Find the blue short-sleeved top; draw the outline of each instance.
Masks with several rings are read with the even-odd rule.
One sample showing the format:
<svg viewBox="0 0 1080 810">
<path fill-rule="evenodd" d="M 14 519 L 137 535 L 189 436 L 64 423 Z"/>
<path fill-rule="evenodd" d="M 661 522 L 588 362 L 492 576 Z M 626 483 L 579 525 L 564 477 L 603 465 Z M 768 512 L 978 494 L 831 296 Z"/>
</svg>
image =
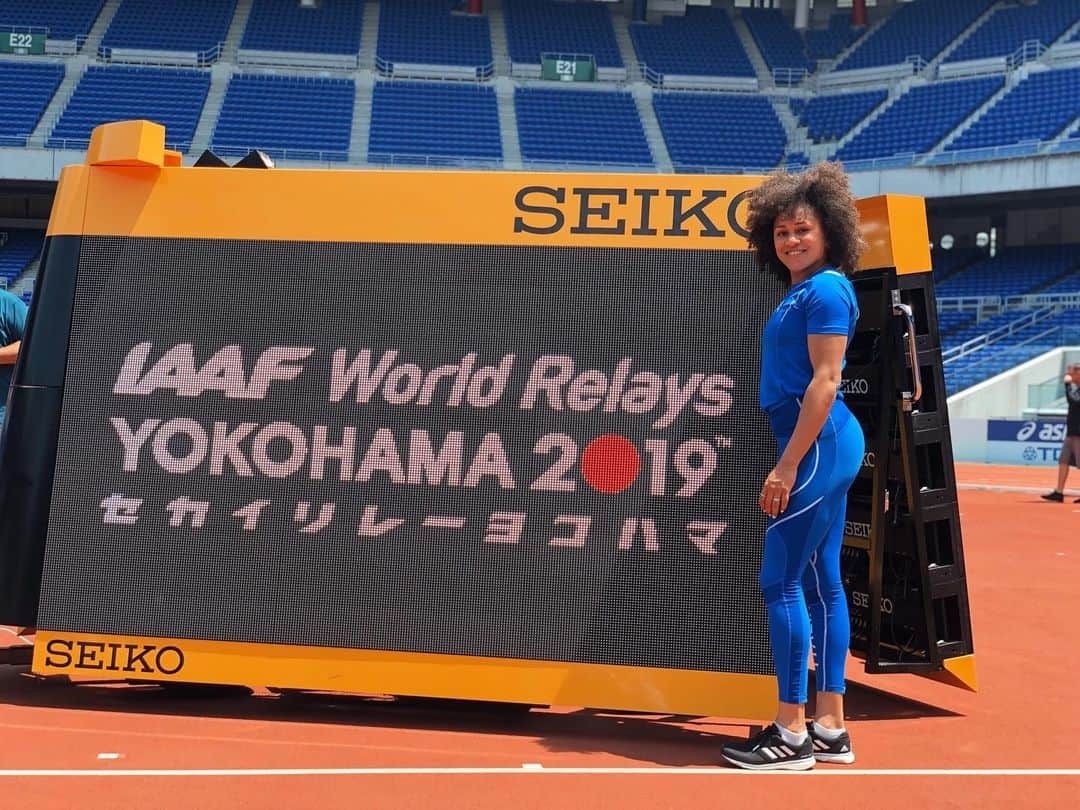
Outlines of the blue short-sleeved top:
<svg viewBox="0 0 1080 810">
<path fill-rule="evenodd" d="M 22 340 L 28 309 L 26 305 L 21 299 L 6 291 L 0 290 L 0 346 L 6 346 Z M 0 364 L 0 421 L 4 414 L 10 382 L 14 366 L 10 365 Z"/>
<path fill-rule="evenodd" d="M 854 287 L 844 274 L 835 269 L 827 267 L 791 288 L 770 317 L 763 332 L 760 392 L 760 407 L 768 412 L 801 399 L 813 376 L 813 370 L 806 338 L 813 334 L 847 335 L 849 346 L 859 314 Z M 837 399 L 843 399 L 842 391 L 837 391 Z"/>
</svg>

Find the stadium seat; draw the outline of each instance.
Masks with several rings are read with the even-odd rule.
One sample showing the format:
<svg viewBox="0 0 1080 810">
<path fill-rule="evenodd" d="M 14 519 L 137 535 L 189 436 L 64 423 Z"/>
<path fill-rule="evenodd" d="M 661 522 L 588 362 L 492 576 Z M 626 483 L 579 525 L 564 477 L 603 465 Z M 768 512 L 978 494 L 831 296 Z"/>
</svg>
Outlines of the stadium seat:
<svg viewBox="0 0 1080 810">
<path fill-rule="evenodd" d="M 368 145 L 369 162 L 402 163 L 452 163 L 472 160 L 497 162 L 501 160 L 502 150 L 496 95 L 490 86 L 469 83 L 427 82 L 391 80 L 378 82 L 374 89 Z"/>
<path fill-rule="evenodd" d="M 1068 28 L 1080 20 L 1080 7 L 1075 0 L 1040 0 L 1037 4 L 1008 6 L 997 9 L 982 26 L 963 42 L 944 60 L 949 63 L 1011 55 L 1027 41 L 1034 40 L 1047 47 L 1066 32 Z"/>
<path fill-rule="evenodd" d="M 0 65 L 0 98 L 4 98 L 5 112 L 0 118 L 0 146 L 25 146 L 28 136 L 32 133 L 64 77 L 65 69 L 62 64 L 40 64 L 2 61 Z"/>
<path fill-rule="evenodd" d="M 1080 68 L 1034 72 L 1006 93 L 968 129 L 946 147 L 946 151 L 954 151 L 1035 141 L 1050 140 L 1077 119 L 1080 108 Z"/>
<path fill-rule="evenodd" d="M 210 72 L 205 70 L 182 68 L 175 69 L 92 65 L 87 69 L 50 135 L 48 145 L 54 148 L 84 149 L 88 144 L 93 128 L 103 123 L 120 120 L 146 119 L 166 126 L 166 145 L 170 148 L 187 152 L 199 120 L 210 84 Z"/>
<path fill-rule="evenodd" d="M 253 0 L 252 6 L 240 45 L 240 49 L 293 52 L 339 54 L 357 54 L 360 49 L 364 4 L 351 0 L 324 0 L 315 8 L 303 7 L 294 0 Z"/>
<path fill-rule="evenodd" d="M 917 56 L 929 62 L 985 11 L 996 0 L 949 0 L 943 3 L 938 0 L 915 0 L 908 4 L 902 4 L 881 27 L 868 34 L 852 52 L 837 66 L 836 70 L 850 70 L 901 64 L 910 56 Z"/>
<path fill-rule="evenodd" d="M 746 94 L 735 94 L 676 92 L 658 92 L 653 95 L 653 105 L 671 159 L 677 171 L 730 170 L 744 168 L 762 170 L 777 167 L 784 154 L 787 140 L 784 129 L 773 107 L 765 97 Z"/>
<path fill-rule="evenodd" d="M 34 259 L 40 255 L 44 240 L 44 233 L 40 231 L 19 229 L 0 228 L 0 286 L 7 288 L 21 275 Z"/>
<path fill-rule="evenodd" d="M 806 56 L 804 39 L 797 33 L 779 9 L 749 9 L 742 9 L 740 13 L 769 68 L 773 70 L 777 69 L 804 70 L 811 74 L 815 68 L 814 62 Z"/>
<path fill-rule="evenodd" d="M 751 77 L 756 75 L 726 9 L 691 5 L 682 16 L 665 15 L 661 24 L 632 24 L 630 31 L 639 61 L 658 74 Z"/>
<path fill-rule="evenodd" d="M 158 0 L 123 0 L 102 40 L 98 55 L 108 59 L 113 48 L 210 54 L 225 40 L 235 10 L 236 0 L 192 0 L 164 5 Z"/>
<path fill-rule="evenodd" d="M 257 74 L 239 74 L 232 77 L 216 124 L 211 144 L 212 150 L 221 155 L 245 154 L 252 149 L 259 149 L 276 159 L 291 157 L 343 162 L 348 159 L 355 99 L 355 86 L 353 80 Z"/>
<path fill-rule="evenodd" d="M 944 279 L 936 287 L 937 297 L 1006 296 L 1032 293 L 1061 278 L 1080 266 L 1080 245 L 1056 245 L 1049 246 L 1006 247 L 993 257 L 987 257 Z"/>
<path fill-rule="evenodd" d="M 816 60 L 835 58 L 839 53 L 857 40 L 865 31 L 865 27 L 852 27 L 851 22 L 851 13 L 847 11 L 842 11 L 831 14 L 827 28 L 823 29 L 809 29 L 804 32 L 805 50 L 809 57 Z"/>
<path fill-rule="evenodd" d="M 801 124 L 807 127 L 809 136 L 816 143 L 839 140 L 886 99 L 888 94 L 886 90 L 842 93 L 817 96 L 800 105 L 800 109 L 797 113 Z"/>
<path fill-rule="evenodd" d="M 568 163 L 652 165 L 653 160 L 633 96 L 629 93 L 519 87 L 515 91 L 514 99 L 521 152 L 524 160 Z"/>
<path fill-rule="evenodd" d="M 1004 84 L 1003 76 L 992 76 L 973 79 L 936 82 L 911 88 L 835 154 L 836 159 L 847 161 L 903 155 L 918 155 L 928 151 Z"/>
<path fill-rule="evenodd" d="M 512 61 L 527 64 L 540 63 L 542 53 L 592 55 L 598 67 L 624 67 L 608 8 L 602 3 L 569 3 L 552 0 L 504 0 L 504 15 L 509 56 Z"/>
<path fill-rule="evenodd" d="M 48 39 L 59 40 L 75 40 L 88 34 L 103 7 L 105 0 L 4 0 L 0 5 L 0 23 L 6 26 L 21 27 L 44 28 L 48 30 Z"/>
<path fill-rule="evenodd" d="M 493 61 L 488 16 L 451 13 L 461 5 L 453 0 L 394 0 L 380 4 L 377 56 L 389 63 L 450 65 L 482 68 L 490 65 Z"/>
</svg>

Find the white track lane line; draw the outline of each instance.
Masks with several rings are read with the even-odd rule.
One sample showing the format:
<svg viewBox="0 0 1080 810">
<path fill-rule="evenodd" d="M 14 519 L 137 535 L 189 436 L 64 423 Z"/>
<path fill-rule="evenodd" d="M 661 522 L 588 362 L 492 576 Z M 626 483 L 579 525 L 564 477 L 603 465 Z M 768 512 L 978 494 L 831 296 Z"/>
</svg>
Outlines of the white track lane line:
<svg viewBox="0 0 1080 810">
<path fill-rule="evenodd" d="M 406 775 L 617 775 L 680 776 L 760 776 L 764 775 L 849 777 L 856 776 L 907 777 L 957 777 L 1017 776 L 1036 777 L 1065 776 L 1080 777 L 1080 769 L 851 769 L 847 768 L 812 770 L 798 773 L 786 771 L 749 771 L 732 768 L 675 768 L 621 767 L 575 768 L 571 767 L 515 768 L 488 768 L 419 767 L 415 768 L 320 768 L 160 770 L 152 769 L 69 770 L 55 769 L 0 769 L 0 778 L 65 777 L 155 777 L 178 778 L 209 777 L 349 776 Z"/>
</svg>

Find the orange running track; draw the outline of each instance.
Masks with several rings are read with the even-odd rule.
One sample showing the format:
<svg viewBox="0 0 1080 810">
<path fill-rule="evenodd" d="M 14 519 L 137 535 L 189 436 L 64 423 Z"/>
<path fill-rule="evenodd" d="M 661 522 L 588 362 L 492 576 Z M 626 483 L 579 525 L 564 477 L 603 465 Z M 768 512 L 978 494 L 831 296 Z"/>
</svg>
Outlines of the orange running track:
<svg viewBox="0 0 1080 810">
<path fill-rule="evenodd" d="M 27 667 L 0 667 L 0 801 L 3 807 L 89 808 L 499 808 L 746 808 L 811 806 L 893 808 L 1066 808 L 1078 805 L 1080 764 L 1074 696 L 1079 668 L 1080 503 L 1048 504 L 1037 497 L 1052 486 L 1056 469 L 957 465 L 980 691 L 977 695 L 913 676 L 866 676 L 855 661 L 849 664 L 848 724 L 859 760 L 853 766 L 826 766 L 801 774 L 754 774 L 719 767 L 719 748 L 728 739 L 746 737 L 747 726 L 722 720 L 603 713 L 564 707 L 521 713 L 347 696 L 256 694 L 237 698 L 176 697 L 156 687 L 48 681 L 30 676 Z"/>
</svg>

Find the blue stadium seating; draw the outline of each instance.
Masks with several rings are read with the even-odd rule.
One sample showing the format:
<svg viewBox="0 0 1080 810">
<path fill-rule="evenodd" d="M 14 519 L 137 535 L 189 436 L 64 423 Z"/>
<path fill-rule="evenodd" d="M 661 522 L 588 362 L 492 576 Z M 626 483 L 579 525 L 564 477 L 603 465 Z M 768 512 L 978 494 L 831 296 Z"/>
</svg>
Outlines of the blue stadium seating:
<svg viewBox="0 0 1080 810">
<path fill-rule="evenodd" d="M 907 5 L 901 5 L 882 26 L 867 36 L 857 48 L 837 66 L 837 70 L 850 70 L 905 63 L 907 56 L 918 55 L 928 62 L 936 55 L 991 5 L 994 0 L 949 0 L 943 3 L 939 0 L 916 0 Z"/>
<path fill-rule="evenodd" d="M 368 161 L 375 162 L 453 163 L 462 160 L 501 161 L 502 151 L 496 95 L 492 87 L 486 85 L 433 82 L 413 82 L 394 80 L 375 83 L 368 148 Z"/>
<path fill-rule="evenodd" d="M 661 24 L 635 24 L 629 27 L 639 61 L 660 74 L 754 77 L 755 71 L 736 33 L 732 22 L 725 9 L 708 7 L 692 6 L 687 8 L 685 16 L 664 16 Z"/>
<path fill-rule="evenodd" d="M 1080 245 L 1054 245 L 1048 246 L 1010 247 L 1002 249 L 996 256 L 986 258 L 940 282 L 936 288 L 937 297 L 986 296 L 1005 296 L 1027 294 L 1038 290 L 1064 276 L 1080 265 Z"/>
<path fill-rule="evenodd" d="M 27 137 L 35 128 L 62 80 L 65 72 L 63 64 L 46 64 L 0 61 L 0 96 L 3 100 L 5 111 L 0 118 L 0 145 L 11 146 L 25 146 Z"/>
<path fill-rule="evenodd" d="M 805 45 L 803 39 L 794 29 L 779 9 L 748 9 L 741 10 L 741 15 L 752 35 L 762 55 L 770 69 L 783 68 L 813 72 L 815 68 L 814 62 L 808 59 L 804 51 Z"/>
<path fill-rule="evenodd" d="M 184 0 L 180 3 L 163 4 L 160 0 L 123 0 L 103 38 L 99 52 L 103 58 L 108 58 L 112 48 L 119 48 L 204 53 L 212 51 L 225 40 L 234 13 L 236 0 Z"/>
<path fill-rule="evenodd" d="M 35 258 L 40 254 L 44 239 L 44 235 L 41 231 L 6 229 L 0 229 L 0 234 L 7 233 L 7 240 L 0 248 L 0 278 L 3 287 L 9 287 Z"/>
<path fill-rule="evenodd" d="M 1080 20 L 1080 5 L 1074 0 L 1040 0 L 1036 5 L 1015 5 L 999 9 L 950 55 L 946 58 L 945 62 L 956 62 L 1009 55 L 1021 47 L 1026 40 L 1038 40 L 1046 47 L 1063 35 L 1070 26 Z"/>
<path fill-rule="evenodd" d="M 1040 294 L 1056 294 L 1075 293 L 1080 292 L 1080 271 L 1076 271 L 1068 275 L 1040 290 Z"/>
<path fill-rule="evenodd" d="M 943 339 L 947 341 L 949 346 L 959 345 L 950 337 L 960 329 L 968 325 L 974 320 L 976 313 L 971 310 L 950 310 L 938 313 L 939 332 Z"/>
<path fill-rule="evenodd" d="M 788 171 L 795 172 L 800 171 L 808 167 L 811 162 L 808 155 L 799 151 L 788 153 L 783 162 L 784 168 Z"/>
<path fill-rule="evenodd" d="M 306 8 L 299 5 L 296 0 L 254 0 L 240 46 L 242 49 L 335 54 L 357 54 L 360 49 L 364 3 L 353 0 L 323 0 L 317 8 Z"/>
<path fill-rule="evenodd" d="M 103 123 L 120 120 L 147 119 L 165 125 L 168 147 L 187 152 L 198 122 L 210 84 L 209 71 L 194 69 L 168 69 L 114 66 L 89 66 L 51 133 L 48 146 L 58 148 L 86 148 L 93 128 Z"/>
<path fill-rule="evenodd" d="M 945 365 L 946 393 L 951 394 L 987 379 L 1067 343 L 1073 343 L 1080 339 L 1080 310 L 1072 309 L 1057 313 L 1024 327 L 980 350 Z M 1029 313 L 1011 310 L 960 331 L 964 334 L 975 337 L 1016 321 Z"/>
<path fill-rule="evenodd" d="M 65 40 L 74 40 L 89 33 L 104 4 L 104 0 L 0 0 L 0 26 L 48 28 L 48 39 Z"/>
<path fill-rule="evenodd" d="M 966 117 L 1002 86 L 1004 77 L 993 76 L 966 80 L 940 82 L 914 87 L 907 92 L 836 153 L 837 158 L 844 161 L 909 154 L 921 154 L 926 152 L 942 139 Z"/>
<path fill-rule="evenodd" d="M 240 74 L 232 77 L 214 130 L 211 147 L 218 154 L 244 154 L 251 149 L 260 149 L 276 159 L 289 157 L 339 161 L 347 160 L 355 102 L 355 86 L 352 80 L 255 74 Z"/>
<path fill-rule="evenodd" d="M 1003 96 L 966 131 L 945 148 L 950 151 L 1018 143 L 1026 141 L 1045 141 L 1051 139 L 1074 121 L 1080 111 L 1080 68 L 1034 72 Z"/>
<path fill-rule="evenodd" d="M 800 123 L 808 128 L 808 134 L 814 142 L 834 141 L 840 139 L 875 108 L 885 101 L 888 95 L 886 90 L 871 91 L 825 95 L 811 98 L 798 113 Z"/>
<path fill-rule="evenodd" d="M 514 99 L 521 152 L 524 160 L 601 164 L 653 165 L 653 160 L 633 96 L 628 92 L 610 92 L 518 87 Z"/>
<path fill-rule="evenodd" d="M 608 8 L 602 3 L 569 3 L 552 0 L 504 0 L 504 15 L 509 55 L 512 61 L 528 64 L 540 63 L 541 53 L 592 54 L 598 67 L 624 67 Z"/>
<path fill-rule="evenodd" d="M 487 15 L 451 14 L 451 9 L 460 5 L 453 0 L 391 0 L 380 5 L 379 30 L 377 53 L 379 58 L 388 62 L 484 67 L 492 63 L 491 39 Z"/>
<path fill-rule="evenodd" d="M 865 31 L 865 27 L 851 27 L 851 12 L 844 11 L 834 13 L 830 16 L 827 28 L 823 29 L 809 29 L 804 33 L 805 47 L 806 53 L 813 59 L 833 59 L 844 49 L 856 41 Z"/>
<path fill-rule="evenodd" d="M 939 285 L 943 280 L 978 260 L 986 256 L 986 250 L 977 248 L 959 248 L 955 247 L 949 250 L 935 248 L 931 254 L 933 272 L 935 284 Z"/>
<path fill-rule="evenodd" d="M 706 168 L 733 169 L 741 168 L 768 169 L 777 166 L 785 152 L 786 134 L 770 102 L 763 96 L 737 94 L 658 92 L 653 97 L 653 104 L 670 157 L 677 171 L 700 171 Z"/>
</svg>

